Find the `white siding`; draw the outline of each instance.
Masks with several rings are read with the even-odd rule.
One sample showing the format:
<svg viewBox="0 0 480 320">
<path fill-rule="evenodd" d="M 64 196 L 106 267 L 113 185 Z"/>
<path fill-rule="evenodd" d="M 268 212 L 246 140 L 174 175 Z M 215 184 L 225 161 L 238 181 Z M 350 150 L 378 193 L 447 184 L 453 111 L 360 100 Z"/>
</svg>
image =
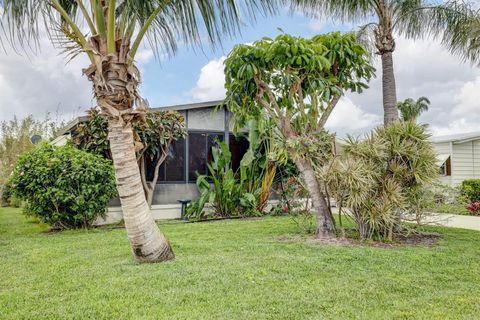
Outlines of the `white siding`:
<svg viewBox="0 0 480 320">
<path fill-rule="evenodd" d="M 474 177 L 476 179 L 480 179 L 480 140 L 475 140 L 473 143 L 473 150 L 474 150 L 473 155 L 473 159 Z"/>
<path fill-rule="evenodd" d="M 442 143 L 434 143 L 434 147 L 437 154 L 450 154 L 451 152 L 450 147 L 450 143 L 448 142 L 444 142 Z"/>
<path fill-rule="evenodd" d="M 475 177 L 474 164 L 474 142 L 466 142 L 465 143 L 453 144 L 452 167 L 452 185 L 458 185 L 463 181 L 467 179 L 471 179 Z"/>
</svg>

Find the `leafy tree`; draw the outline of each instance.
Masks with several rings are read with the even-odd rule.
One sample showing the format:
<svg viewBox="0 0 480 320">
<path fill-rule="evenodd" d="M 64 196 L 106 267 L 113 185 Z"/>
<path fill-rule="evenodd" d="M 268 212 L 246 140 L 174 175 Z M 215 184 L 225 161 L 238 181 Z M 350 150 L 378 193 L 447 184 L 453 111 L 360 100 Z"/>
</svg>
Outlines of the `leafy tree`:
<svg viewBox="0 0 480 320">
<path fill-rule="evenodd" d="M 4 121 L 0 123 L 0 185 L 5 184 L 16 165 L 19 156 L 35 147 L 31 140 L 34 135 L 38 135 L 44 140 L 48 141 L 53 137 L 55 133 L 62 124 L 51 120 L 49 115 L 47 114 L 43 120 L 39 120 L 30 115 L 22 119 L 15 117 L 10 121 Z"/>
<path fill-rule="evenodd" d="M 314 14 L 337 18 L 347 21 L 365 23 L 360 29 L 359 34 L 360 40 L 368 44 L 372 51 L 381 56 L 384 118 L 384 123 L 388 124 L 398 120 L 396 84 L 394 72 L 393 53 L 396 48 L 395 36 L 402 36 L 413 39 L 421 38 L 427 35 L 441 35 L 447 27 L 451 29 L 461 24 L 466 5 L 460 2 L 450 1 L 445 2 L 441 1 L 405 0 L 293 0 L 294 5 L 303 9 L 310 15 Z"/>
<path fill-rule="evenodd" d="M 136 154 L 142 179 L 142 183 L 149 207 L 152 205 L 153 197 L 158 178 L 160 167 L 168 156 L 172 142 L 186 136 L 185 124 L 183 116 L 179 113 L 175 111 L 157 111 L 144 114 L 146 119 L 134 119 L 133 123 L 134 135 L 136 150 Z M 72 133 L 72 138 L 71 143 L 82 150 L 102 155 L 111 160 L 110 144 L 108 140 L 108 126 L 106 118 L 101 115 L 98 109 L 93 108 L 89 112 L 89 120 L 80 124 Z M 146 161 L 147 159 L 153 167 L 153 179 L 147 182 L 146 173 Z"/>
<path fill-rule="evenodd" d="M 416 100 L 409 98 L 404 101 L 397 104 L 397 107 L 400 112 L 402 120 L 405 121 L 416 121 L 417 119 L 423 112 L 428 110 L 430 104 L 430 100 L 425 97 L 421 97 Z"/>
<path fill-rule="evenodd" d="M 37 38 L 39 25 L 45 26 L 52 41 L 73 59 L 80 54 L 87 56 L 91 64 L 84 70 L 84 74 L 92 83 L 94 95 L 103 113 L 107 115 L 109 131 L 108 137 L 117 179 L 117 186 L 121 201 L 125 225 L 135 259 L 139 262 L 156 262 L 174 259 L 173 251 L 151 216 L 148 204 L 143 190 L 140 172 L 136 159 L 132 121 L 146 111 L 147 103 L 139 94 L 140 73 L 135 64 L 136 55 L 144 39 L 148 39 L 147 43 L 158 53 L 174 53 L 177 48 L 177 40 L 193 44 L 201 44 L 203 36 L 199 30 L 204 29 L 209 43 L 217 43 L 223 34 L 233 34 L 237 31 L 245 10 L 251 17 L 258 13 L 271 13 L 277 0 L 232 1 L 228 0 L 153 0 L 149 1 L 127 0 L 2 0 L 4 11 L 2 20 L 10 30 L 20 30 L 12 35 L 20 43 Z"/>
<path fill-rule="evenodd" d="M 343 34 L 337 32 L 318 36 L 311 39 L 305 39 L 283 34 L 274 39 L 265 38 L 250 45 L 238 45 L 231 52 L 225 62 L 226 85 L 227 93 L 226 104 L 232 112 L 257 119 L 263 117 L 272 119 L 280 132 L 285 149 L 301 173 L 306 187 L 310 194 L 317 220 L 316 237 L 329 237 L 334 235 L 334 222 L 325 198 L 322 183 L 315 174 L 315 168 L 322 165 L 332 153 L 333 142 L 331 136 L 324 129 L 325 123 L 345 91 L 360 92 L 367 87 L 366 82 L 372 77 L 374 69 L 369 63 L 366 49 L 357 43 L 355 35 L 351 33 Z"/>
</svg>

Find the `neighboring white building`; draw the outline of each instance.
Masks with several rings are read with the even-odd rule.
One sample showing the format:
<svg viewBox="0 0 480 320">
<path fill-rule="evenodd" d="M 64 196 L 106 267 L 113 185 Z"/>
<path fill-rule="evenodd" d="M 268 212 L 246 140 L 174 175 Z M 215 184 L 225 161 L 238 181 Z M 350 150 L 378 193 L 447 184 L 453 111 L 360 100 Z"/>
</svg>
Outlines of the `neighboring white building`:
<svg viewBox="0 0 480 320">
<path fill-rule="evenodd" d="M 440 177 L 441 182 L 454 186 L 458 185 L 463 181 L 469 179 L 480 179 L 480 131 L 478 132 L 433 137 L 432 139 L 437 153 L 437 164 L 440 166 L 442 174 L 441 179 Z"/>
</svg>

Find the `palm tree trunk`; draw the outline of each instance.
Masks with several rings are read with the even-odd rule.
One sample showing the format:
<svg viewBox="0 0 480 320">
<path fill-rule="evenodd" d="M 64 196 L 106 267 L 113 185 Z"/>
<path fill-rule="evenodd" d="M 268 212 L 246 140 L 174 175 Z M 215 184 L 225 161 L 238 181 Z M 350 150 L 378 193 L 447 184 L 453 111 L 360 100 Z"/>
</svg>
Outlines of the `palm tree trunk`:
<svg viewBox="0 0 480 320">
<path fill-rule="evenodd" d="M 393 61 L 393 54 L 390 50 L 381 54 L 382 66 L 383 105 L 384 107 L 384 124 L 387 125 L 391 123 L 399 120 L 397 105 L 396 84 L 395 79 Z"/>
<path fill-rule="evenodd" d="M 140 173 L 135 154 L 133 132 L 130 125 L 123 124 L 119 121 L 113 120 L 109 120 L 109 139 L 115 171 L 118 191 L 120 198 L 126 228 L 128 237 L 131 244 L 133 255 L 138 262 L 157 262 L 170 260 L 174 258 L 173 252 L 167 240 L 160 231 L 153 218 L 150 211 L 141 182 Z"/>
<path fill-rule="evenodd" d="M 124 218 L 125 226 L 134 257 L 139 262 L 160 262 L 174 259 L 174 254 L 167 240 L 160 231 L 151 214 L 144 191 L 139 166 L 137 161 L 133 131 L 131 123 L 133 118 L 146 111 L 145 103 L 138 93 L 139 73 L 136 67 L 127 63 L 127 52 L 117 55 L 111 54 L 107 55 L 93 54 L 95 61 L 91 66 L 84 70 L 84 74 L 92 81 L 96 99 L 103 113 L 107 116 L 109 128 L 109 139 L 117 186 Z M 91 47 L 96 48 L 95 52 L 102 52 L 103 42 L 99 44 L 91 38 Z"/>
<path fill-rule="evenodd" d="M 316 216 L 316 232 L 315 234 L 316 238 L 330 238 L 335 236 L 335 229 L 333 220 L 326 201 L 325 196 L 321 190 L 320 185 L 317 179 L 312 165 L 308 161 L 298 158 L 294 160 L 297 167 L 301 173 L 306 188 L 310 195 L 314 212 Z"/>
</svg>

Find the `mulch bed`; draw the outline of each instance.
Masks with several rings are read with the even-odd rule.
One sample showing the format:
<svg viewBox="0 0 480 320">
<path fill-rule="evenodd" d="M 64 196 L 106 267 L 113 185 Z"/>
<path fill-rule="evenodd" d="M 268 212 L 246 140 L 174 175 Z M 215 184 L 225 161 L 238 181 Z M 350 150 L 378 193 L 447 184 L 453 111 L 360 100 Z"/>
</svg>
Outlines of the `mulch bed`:
<svg viewBox="0 0 480 320">
<path fill-rule="evenodd" d="M 368 240 L 370 241 L 361 241 L 357 239 L 342 237 L 336 238 L 318 239 L 302 236 L 282 236 L 277 238 L 278 241 L 289 243 L 294 243 L 303 242 L 307 244 L 318 245 L 344 246 L 361 247 L 368 247 L 389 249 L 412 246 L 434 247 L 441 238 L 442 235 L 430 233 L 412 233 L 408 235 L 396 235 L 392 242 L 378 241 Z"/>
</svg>

